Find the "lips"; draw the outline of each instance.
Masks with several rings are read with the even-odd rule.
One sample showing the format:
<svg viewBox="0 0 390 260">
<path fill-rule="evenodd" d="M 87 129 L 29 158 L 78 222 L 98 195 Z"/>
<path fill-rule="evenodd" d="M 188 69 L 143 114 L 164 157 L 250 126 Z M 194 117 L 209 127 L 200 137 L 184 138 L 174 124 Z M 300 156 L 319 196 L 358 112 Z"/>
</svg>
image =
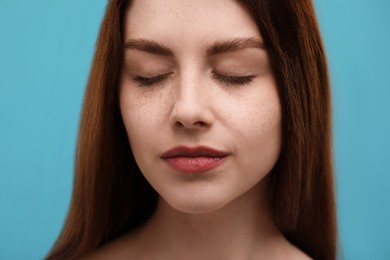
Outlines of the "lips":
<svg viewBox="0 0 390 260">
<path fill-rule="evenodd" d="M 190 173 L 199 173 L 207 171 L 212 169 L 216 167 L 220 164 L 225 161 L 229 154 L 228 153 L 204 146 L 192 147 L 179 146 L 164 152 L 161 156 L 162 159 L 165 160 L 170 167 L 181 172 Z"/>
</svg>

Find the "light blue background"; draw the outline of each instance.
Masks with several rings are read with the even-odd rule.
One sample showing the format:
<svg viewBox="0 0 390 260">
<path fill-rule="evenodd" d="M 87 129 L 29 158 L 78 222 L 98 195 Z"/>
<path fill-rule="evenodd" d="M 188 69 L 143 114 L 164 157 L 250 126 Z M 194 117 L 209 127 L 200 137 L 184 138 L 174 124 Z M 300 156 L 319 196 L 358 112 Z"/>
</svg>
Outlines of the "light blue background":
<svg viewBox="0 0 390 260">
<path fill-rule="evenodd" d="M 84 89 L 90 66 L 99 25 L 105 8 L 106 0 L 72 0 L 60 1 L 38 0 L 0 0 L 0 259 L 41 259 L 48 251 L 61 229 L 69 203 L 73 178 L 73 161 L 78 121 Z M 388 165 L 390 158 L 390 101 L 390 28 L 390 2 L 386 0 L 314 0 L 327 52 L 331 74 L 334 108 L 334 140 L 337 186 L 339 230 L 344 259 L 390 259 L 390 171 Z"/>
</svg>

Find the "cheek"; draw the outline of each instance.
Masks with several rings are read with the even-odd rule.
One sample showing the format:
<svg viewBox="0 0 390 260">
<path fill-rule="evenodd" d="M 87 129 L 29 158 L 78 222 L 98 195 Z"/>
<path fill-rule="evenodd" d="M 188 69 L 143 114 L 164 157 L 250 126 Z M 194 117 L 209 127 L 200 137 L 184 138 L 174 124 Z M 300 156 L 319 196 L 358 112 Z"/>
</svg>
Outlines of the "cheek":
<svg viewBox="0 0 390 260">
<path fill-rule="evenodd" d="M 254 135 L 258 135 L 256 139 L 260 137 L 265 138 L 272 138 L 281 139 L 281 108 L 279 102 L 279 100 L 275 98 L 274 101 L 266 102 L 258 105 L 258 109 L 252 112 L 253 117 L 249 124 L 248 128 Z"/>
<path fill-rule="evenodd" d="M 157 149 L 160 141 L 157 137 L 161 136 L 157 133 L 161 130 L 161 120 L 163 117 L 164 110 L 163 106 L 165 99 L 164 97 L 159 97 L 160 101 L 151 98 L 150 95 L 143 95 L 133 87 L 129 87 L 123 86 L 120 95 L 120 108 L 122 117 L 126 130 L 133 155 L 138 165 L 142 172 L 145 172 L 145 166 L 150 164 L 150 151 L 153 151 Z"/>
<path fill-rule="evenodd" d="M 236 127 L 234 131 L 235 139 L 239 141 L 236 147 L 238 159 L 240 166 L 255 175 L 264 176 L 269 173 L 275 164 L 279 157 L 281 146 L 281 107 L 278 94 L 277 95 L 276 87 L 260 94 L 248 96 L 247 102 L 241 102 L 241 109 L 237 109 L 237 117 L 232 117 L 238 121 L 232 122 Z"/>
<path fill-rule="evenodd" d="M 236 128 L 232 130 L 241 135 L 240 137 L 248 143 L 253 143 L 253 144 L 264 141 L 270 138 L 275 139 L 281 139 L 281 107 L 277 91 L 276 86 L 271 85 L 269 86 L 265 86 L 264 89 L 258 90 L 251 92 L 240 100 L 237 100 L 236 105 L 231 105 L 230 110 L 227 114 L 231 115 L 230 117 L 230 125 Z"/>
<path fill-rule="evenodd" d="M 252 113 L 253 117 L 251 121 L 252 123 L 248 127 L 253 135 L 253 140 L 257 140 L 256 144 L 260 147 L 266 148 L 271 154 L 274 153 L 280 154 L 279 153 L 281 145 L 281 107 L 279 97 L 275 86 L 274 90 L 269 92 L 258 104 L 253 106 L 253 111 Z"/>
<path fill-rule="evenodd" d="M 163 119 L 168 110 L 169 101 L 165 95 L 150 95 L 151 93 L 145 92 L 141 94 L 139 90 L 125 87 L 121 90 L 120 97 L 120 108 L 123 120 L 131 143 L 133 143 L 138 140 L 142 140 L 145 141 L 145 136 L 153 137 L 157 131 L 161 128 Z"/>
<path fill-rule="evenodd" d="M 257 117 L 258 119 L 257 124 L 253 124 L 252 129 L 254 150 L 257 151 L 255 154 L 260 158 L 263 163 L 268 165 L 266 168 L 270 171 L 273 166 L 276 162 L 279 156 L 281 148 L 281 112 L 279 104 L 271 103 L 273 104 L 265 104 L 261 109 Z"/>
</svg>

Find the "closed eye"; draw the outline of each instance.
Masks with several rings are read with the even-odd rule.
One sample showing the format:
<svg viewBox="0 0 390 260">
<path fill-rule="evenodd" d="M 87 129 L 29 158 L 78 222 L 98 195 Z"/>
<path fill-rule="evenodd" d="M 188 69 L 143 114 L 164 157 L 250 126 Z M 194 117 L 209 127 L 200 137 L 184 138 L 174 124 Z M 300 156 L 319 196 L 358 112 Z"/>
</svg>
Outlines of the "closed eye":
<svg viewBox="0 0 390 260">
<path fill-rule="evenodd" d="M 213 77 L 217 79 L 219 81 L 226 84 L 231 85 L 237 85 L 242 86 L 248 84 L 253 81 L 256 77 L 255 75 L 241 76 L 231 76 L 223 75 L 213 72 Z M 136 76 L 132 78 L 132 82 L 133 81 L 138 84 L 139 87 L 148 87 L 158 83 L 168 78 L 171 73 L 165 73 L 167 74 L 163 74 L 151 77 Z"/>
<path fill-rule="evenodd" d="M 213 77 L 217 79 L 219 81 L 226 84 L 231 85 L 235 85 L 242 86 L 248 84 L 253 81 L 256 77 L 255 75 L 241 76 L 231 76 L 223 75 L 213 72 Z"/>
<path fill-rule="evenodd" d="M 165 73 L 167 74 L 163 74 L 151 77 L 136 76 L 132 78 L 132 81 L 138 84 L 139 87 L 148 87 L 158 83 L 168 78 L 171 73 Z"/>
</svg>

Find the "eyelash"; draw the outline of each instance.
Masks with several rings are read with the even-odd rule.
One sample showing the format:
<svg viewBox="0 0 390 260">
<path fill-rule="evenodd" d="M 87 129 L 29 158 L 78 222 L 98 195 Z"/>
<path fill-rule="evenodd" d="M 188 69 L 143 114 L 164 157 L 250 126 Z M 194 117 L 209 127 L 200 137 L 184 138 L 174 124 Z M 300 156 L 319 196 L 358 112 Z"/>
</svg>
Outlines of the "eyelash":
<svg viewBox="0 0 390 260">
<path fill-rule="evenodd" d="M 213 76 L 219 81 L 226 84 L 230 85 L 234 85 L 241 86 L 248 84 L 254 80 L 256 76 L 255 75 L 243 76 L 226 76 L 218 74 L 214 72 L 213 71 Z M 168 78 L 171 73 L 166 73 L 168 74 L 163 74 L 151 77 L 148 77 L 136 76 L 132 78 L 133 81 L 138 84 L 139 87 L 148 87 L 158 83 Z"/>
<path fill-rule="evenodd" d="M 163 74 L 151 77 L 147 77 L 137 76 L 131 79 L 135 82 L 136 83 L 137 83 L 139 87 L 148 87 L 160 82 L 168 78 L 168 76 L 172 73 L 166 73 L 168 74 Z"/>
<path fill-rule="evenodd" d="M 213 72 L 213 76 L 219 81 L 226 84 L 231 85 L 235 85 L 242 86 L 246 85 L 250 83 L 254 80 L 256 76 L 255 75 L 243 76 L 228 76 L 217 74 L 218 73 Z"/>
</svg>

